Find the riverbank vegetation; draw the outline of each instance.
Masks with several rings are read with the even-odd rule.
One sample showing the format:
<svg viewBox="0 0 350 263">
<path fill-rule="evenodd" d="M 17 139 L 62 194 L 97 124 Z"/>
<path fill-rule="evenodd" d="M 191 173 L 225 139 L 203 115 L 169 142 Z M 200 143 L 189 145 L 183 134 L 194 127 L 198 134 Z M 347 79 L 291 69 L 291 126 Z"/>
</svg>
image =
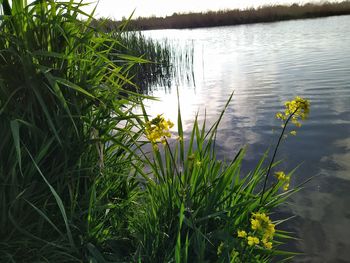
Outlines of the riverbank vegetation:
<svg viewBox="0 0 350 263">
<path fill-rule="evenodd" d="M 216 123 L 208 129 L 204 123 L 200 124 L 195 117 L 190 138 L 185 138 L 182 125 L 180 105 L 175 130 L 171 121 L 160 115 L 152 119 L 148 116 L 143 103 L 144 95 L 124 88 L 129 85 L 135 86 L 129 72 L 147 60 L 117 51 L 126 48 L 113 36 L 97 30 L 91 23 L 93 17 L 81 11 L 82 4 L 71 1 L 35 1 L 28 5 L 25 0 L 3 1 L 1 5 L 3 14 L 0 19 L 0 148 L 0 253 L 2 262 L 250 262 L 268 262 L 276 256 L 287 258 L 295 254 L 278 249 L 291 236 L 282 230 L 285 220 L 273 214 L 274 209 L 299 188 L 290 189 L 289 180 L 293 173 L 280 171 L 274 155 L 270 161 L 268 154 L 247 175 L 240 172 L 245 149 L 233 149 L 234 159 L 227 161 L 217 160 L 215 142 L 219 124 L 232 97 L 227 102 Z M 309 103 L 299 97 L 286 104 L 286 110 L 276 115 L 284 124 L 278 144 L 285 135 L 289 121 L 300 127 L 300 120 L 307 118 Z M 78 19 L 82 15 L 86 16 L 85 20 Z M 277 178 L 271 178 L 274 171 Z"/>
<path fill-rule="evenodd" d="M 153 88 L 159 86 L 169 88 L 172 86 L 190 83 L 193 81 L 193 45 L 187 44 L 176 45 L 169 43 L 169 41 L 165 39 L 157 41 L 149 37 L 144 36 L 142 33 L 134 31 L 122 31 L 118 30 L 107 33 L 108 35 L 120 43 L 117 52 L 126 54 L 143 59 L 143 63 L 138 63 L 139 66 L 131 67 L 128 72 L 129 76 L 132 76 L 132 82 L 136 85 L 133 87 L 129 86 L 125 87 L 134 91 L 148 94 L 151 93 Z"/>
<path fill-rule="evenodd" d="M 136 19 L 132 19 L 128 24 L 127 28 L 130 30 L 141 30 L 164 29 L 178 29 L 189 28 L 208 27 L 234 25 L 267 22 L 271 22 L 295 19 L 300 19 L 322 17 L 338 15 L 350 15 L 350 1 L 343 1 L 345 2 L 310 4 L 312 3 L 304 4 L 305 5 L 294 4 L 289 6 L 285 5 L 263 6 L 256 9 L 253 8 L 244 10 L 232 10 L 212 11 L 205 13 L 192 13 L 178 14 L 174 13 L 173 15 L 164 17 L 140 17 Z M 105 24 L 105 30 L 117 29 L 121 22 L 109 20 L 107 20 Z"/>
</svg>

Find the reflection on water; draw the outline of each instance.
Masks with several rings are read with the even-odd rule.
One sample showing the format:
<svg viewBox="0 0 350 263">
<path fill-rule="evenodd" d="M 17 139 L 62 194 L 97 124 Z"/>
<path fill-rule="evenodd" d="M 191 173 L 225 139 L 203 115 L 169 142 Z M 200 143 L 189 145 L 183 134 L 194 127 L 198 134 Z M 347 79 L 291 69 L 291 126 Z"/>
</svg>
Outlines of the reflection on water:
<svg viewBox="0 0 350 263">
<path fill-rule="evenodd" d="M 222 158 L 233 157 L 240 147 L 248 144 L 248 151 L 246 160 L 247 170 L 254 165 L 268 147 L 275 144 L 278 136 L 279 122 L 274 119 L 274 114 L 281 109 L 284 101 L 292 99 L 297 95 L 307 98 L 311 101 L 311 111 L 309 120 L 301 127 L 296 137 L 289 137 L 279 150 L 278 158 L 288 160 L 278 168 L 289 170 L 303 162 L 290 183 L 294 186 L 313 176 L 313 180 L 306 185 L 304 190 L 294 196 L 286 211 L 297 217 L 284 226 L 294 231 L 303 240 L 294 245 L 307 256 L 295 258 L 295 262 L 350 262 L 350 170 L 350 16 L 338 17 L 225 27 L 187 30 L 169 30 L 148 32 L 153 38 L 166 38 L 184 42 L 194 42 L 194 69 L 195 87 L 190 85 L 180 86 L 180 97 L 184 122 L 189 126 L 197 110 L 203 118 L 205 108 L 208 121 L 213 122 L 223 107 L 231 91 L 235 94 L 221 125 L 218 140 L 219 153 Z M 161 89 L 152 94 L 160 97 L 163 101 L 149 104 L 151 114 L 164 113 L 167 118 L 176 119 L 176 89 L 175 86 L 165 94 Z"/>
<path fill-rule="evenodd" d="M 146 36 L 140 32 L 132 31 L 127 31 L 123 32 L 111 32 L 110 36 L 118 41 L 120 45 L 115 46 L 111 52 L 111 59 L 116 65 L 128 68 L 128 75 L 131 81 L 135 85 L 127 84 L 124 88 L 131 91 L 137 91 L 143 93 L 149 94 L 158 89 L 166 90 L 173 85 L 182 85 L 186 83 L 193 86 L 194 80 L 192 73 L 193 59 L 193 45 L 190 43 L 185 44 L 172 41 L 170 45 L 167 40 L 161 41 L 156 41 L 148 36 Z M 128 60 L 123 59 L 119 54 L 127 54 L 141 59 L 134 65 Z"/>
</svg>

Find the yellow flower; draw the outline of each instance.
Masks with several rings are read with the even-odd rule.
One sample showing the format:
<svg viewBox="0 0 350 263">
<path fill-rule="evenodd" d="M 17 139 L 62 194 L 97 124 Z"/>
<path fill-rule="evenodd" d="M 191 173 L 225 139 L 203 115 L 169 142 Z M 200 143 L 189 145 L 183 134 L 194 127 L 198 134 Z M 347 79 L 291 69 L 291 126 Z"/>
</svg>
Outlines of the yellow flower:
<svg viewBox="0 0 350 263">
<path fill-rule="evenodd" d="M 253 236 L 248 236 L 247 241 L 248 239 L 248 245 L 251 246 L 256 245 L 254 244 L 259 244 L 260 242 L 258 238 Z"/>
<path fill-rule="evenodd" d="M 272 239 L 274 235 L 275 231 L 275 224 L 274 224 L 270 222 L 265 229 L 265 232 L 264 237 L 267 239 Z"/>
<path fill-rule="evenodd" d="M 279 181 L 284 182 L 283 189 L 285 191 L 287 191 L 289 188 L 290 176 L 286 176 L 284 172 L 282 171 L 278 171 L 280 172 L 275 172 L 275 175 Z"/>
<path fill-rule="evenodd" d="M 272 242 L 270 242 L 264 239 L 262 239 L 262 242 L 265 248 L 269 250 L 272 249 Z"/>
<path fill-rule="evenodd" d="M 287 191 L 289 188 L 290 176 L 287 176 L 284 172 L 280 171 L 279 172 L 275 172 L 275 175 L 279 181 L 284 182 L 283 186 L 282 186 L 284 191 Z"/>
<path fill-rule="evenodd" d="M 284 116 L 283 113 L 279 112 L 277 113 L 276 113 L 275 117 L 278 119 L 285 120 L 286 118 L 285 114 Z"/>
<path fill-rule="evenodd" d="M 296 136 L 296 131 L 294 130 L 290 132 L 291 135 Z"/>
<path fill-rule="evenodd" d="M 286 177 L 285 173 L 282 171 L 277 171 L 279 172 L 275 172 L 275 175 L 279 181 L 284 181 Z"/>
<path fill-rule="evenodd" d="M 271 221 L 270 219 L 265 213 L 261 213 L 257 212 L 259 213 L 253 213 L 252 215 L 251 222 L 251 226 L 253 230 L 263 230 L 265 227 L 267 225 L 272 222 Z"/>
<path fill-rule="evenodd" d="M 243 231 L 238 230 L 237 233 L 238 237 L 243 238 L 245 238 L 247 235 L 246 231 L 242 230 Z"/>
<path fill-rule="evenodd" d="M 260 221 L 257 219 L 251 219 L 251 227 L 253 230 L 257 230 L 261 228 Z"/>
<path fill-rule="evenodd" d="M 171 137 L 171 133 L 170 133 L 169 129 L 173 127 L 174 124 L 169 120 L 167 121 L 160 115 L 156 115 L 158 116 L 150 121 L 146 122 L 145 126 L 145 130 L 146 136 L 152 143 L 155 143 L 160 141 L 164 144 L 166 144 L 165 139 L 167 137 Z"/>
<path fill-rule="evenodd" d="M 299 119 L 303 120 L 307 119 L 310 109 L 310 103 L 309 101 L 298 96 L 296 96 L 294 100 L 285 102 L 285 109 L 284 113 L 280 112 L 276 113 L 276 118 L 282 120 L 285 124 L 288 118 L 290 117 L 293 124 L 300 128 L 301 124 L 299 121 Z M 295 134 L 290 133 L 293 135 Z"/>
<path fill-rule="evenodd" d="M 258 215 L 258 217 L 262 222 L 269 223 L 270 221 L 269 217 L 264 213 L 258 213 L 257 217 Z"/>
<path fill-rule="evenodd" d="M 258 213 L 252 213 L 252 218 L 255 219 L 260 220 L 267 223 L 271 222 L 269 217 L 264 213 L 256 212 Z"/>
<path fill-rule="evenodd" d="M 283 186 L 283 190 L 286 191 L 289 189 L 289 183 L 287 183 Z"/>
<path fill-rule="evenodd" d="M 263 240 L 262 241 L 268 242 L 273 239 L 273 237 L 275 233 L 275 224 L 272 223 L 270 218 L 269 217 L 269 216 L 264 213 L 256 212 L 258 213 L 252 213 L 251 221 L 252 227 L 252 229 L 257 231 L 258 234 L 262 236 Z M 269 246 L 269 245 L 270 244 L 266 245 Z"/>
</svg>

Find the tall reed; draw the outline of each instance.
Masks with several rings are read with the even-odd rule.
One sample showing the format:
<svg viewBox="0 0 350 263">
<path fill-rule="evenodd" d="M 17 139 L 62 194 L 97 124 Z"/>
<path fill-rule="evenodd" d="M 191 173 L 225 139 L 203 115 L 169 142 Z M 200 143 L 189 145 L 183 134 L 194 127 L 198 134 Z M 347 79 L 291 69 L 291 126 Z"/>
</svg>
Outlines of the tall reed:
<svg viewBox="0 0 350 263">
<path fill-rule="evenodd" d="M 145 36 L 142 32 L 136 31 L 122 31 L 118 30 L 109 32 L 107 34 L 122 44 L 113 49 L 112 53 L 121 53 L 130 55 L 139 58 L 138 66 L 130 69 L 129 74 L 132 78 L 133 83 L 138 87 L 138 92 L 141 92 L 145 94 L 151 94 L 154 88 L 157 87 L 169 88 L 180 85 L 185 85 L 194 81 L 193 74 L 193 58 L 194 48 L 192 43 L 187 43 L 187 45 L 180 45 L 173 43 L 166 39 L 160 40 L 155 40 L 150 37 Z M 129 86 L 129 89 L 136 91 L 135 86 Z M 114 62 L 118 64 L 118 60 Z"/>
<path fill-rule="evenodd" d="M 134 187 L 131 179 L 127 178 L 133 153 L 130 149 L 138 133 L 132 130 L 138 117 L 131 110 L 140 96 L 122 88 L 127 84 L 133 85 L 128 76 L 128 70 L 142 60 L 121 54 L 112 54 L 111 50 L 121 44 L 117 40 L 90 27 L 92 16 L 81 11 L 84 4 L 71 1 L 35 1 L 29 4 L 24 0 L 3 1 L 1 3 L 3 13 L 0 23 L 0 133 L 0 208 L 0 255 L 6 261 L 24 261 L 73 262 L 92 257 L 94 244 L 101 244 L 112 235 L 115 240 L 122 233 L 116 230 L 127 227 L 123 219 L 128 215 L 125 211 Z M 78 16 L 86 16 L 85 21 L 80 20 Z M 116 66 L 114 59 L 120 62 Z"/>
</svg>

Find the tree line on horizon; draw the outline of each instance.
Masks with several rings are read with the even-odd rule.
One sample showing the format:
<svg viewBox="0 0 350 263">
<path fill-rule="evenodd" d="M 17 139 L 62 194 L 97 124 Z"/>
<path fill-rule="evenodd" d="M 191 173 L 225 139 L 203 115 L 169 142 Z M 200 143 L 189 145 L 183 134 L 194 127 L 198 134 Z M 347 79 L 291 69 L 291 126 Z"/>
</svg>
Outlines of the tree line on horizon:
<svg viewBox="0 0 350 263">
<path fill-rule="evenodd" d="M 103 26 L 101 29 L 108 32 L 118 30 L 122 27 L 123 29 L 132 30 L 172 29 L 194 28 L 203 27 L 209 27 L 233 25 L 280 21 L 296 19 L 313 18 L 340 15 L 346 15 L 350 14 L 350 1 L 345 1 L 334 3 L 309 3 L 302 5 L 295 3 L 291 5 L 282 5 L 264 6 L 257 8 L 251 8 L 242 10 L 238 9 L 229 10 L 211 11 L 203 13 L 175 13 L 169 16 L 163 17 L 139 17 L 135 19 L 130 19 L 124 18 L 120 21 L 113 20 L 108 18 L 101 18 L 94 21 L 95 25 Z"/>
</svg>

